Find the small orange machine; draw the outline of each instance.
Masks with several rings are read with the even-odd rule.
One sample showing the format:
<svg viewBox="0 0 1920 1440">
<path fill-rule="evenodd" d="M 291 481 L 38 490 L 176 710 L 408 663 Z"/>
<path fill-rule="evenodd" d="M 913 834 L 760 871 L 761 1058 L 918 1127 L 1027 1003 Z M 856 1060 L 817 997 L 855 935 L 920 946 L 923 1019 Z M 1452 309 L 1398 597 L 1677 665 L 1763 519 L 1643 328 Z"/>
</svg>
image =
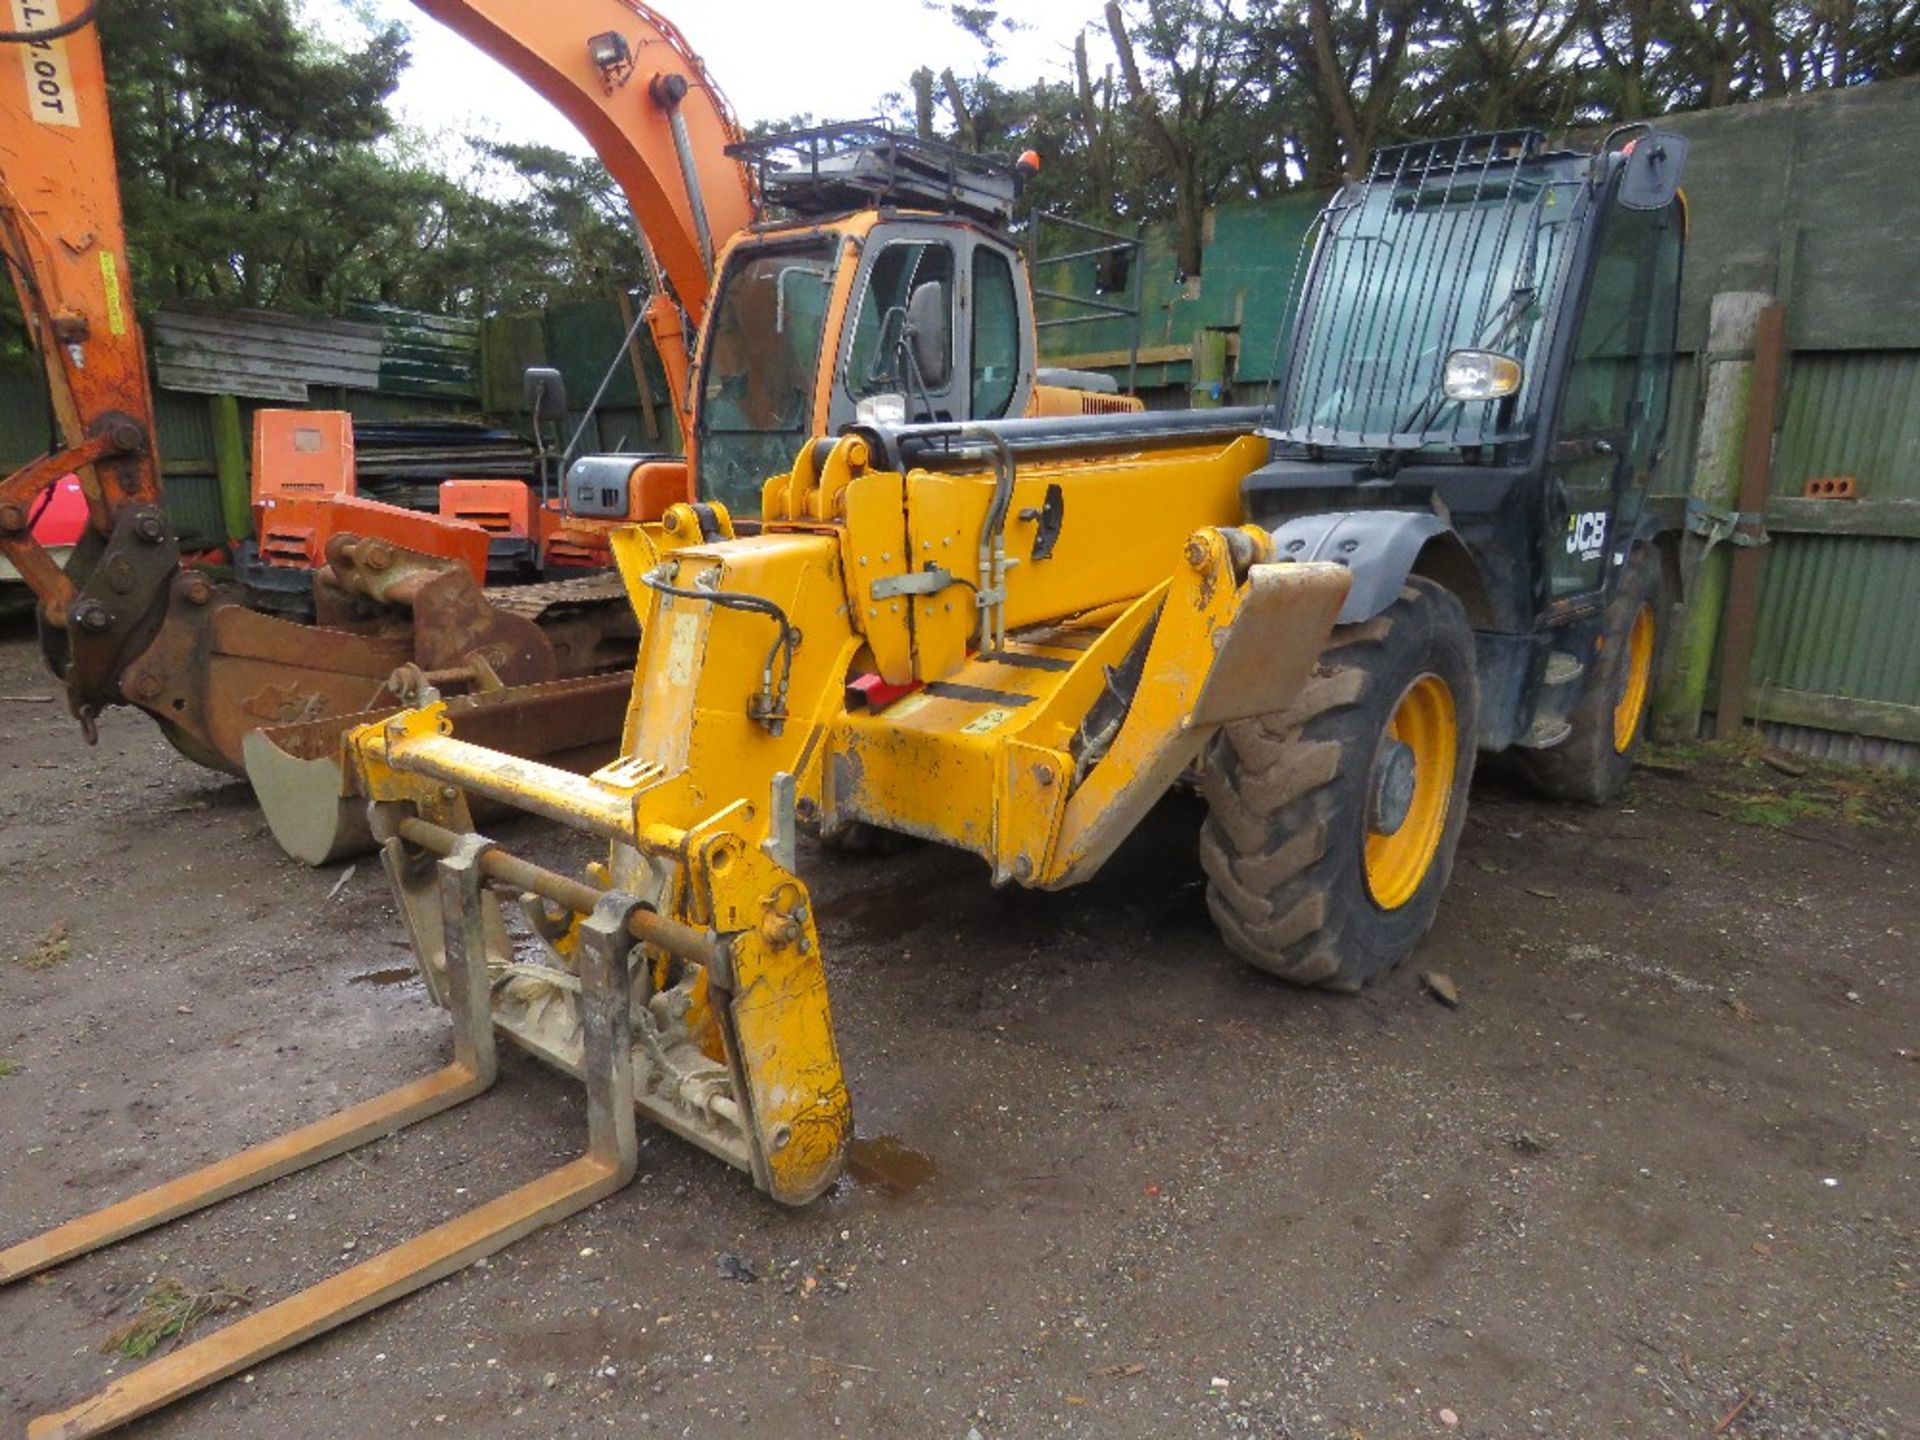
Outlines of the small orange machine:
<svg viewBox="0 0 1920 1440">
<path fill-rule="evenodd" d="M 539 561 L 534 536 L 534 493 L 524 481 L 510 479 L 448 479 L 439 486 L 438 512 L 442 519 L 475 523 L 488 535 L 490 580 L 499 581 L 523 578 L 537 569 Z"/>
<path fill-rule="evenodd" d="M 549 501 L 537 517 L 540 559 L 543 570 L 606 569 L 613 565 L 609 536 L 612 530 L 628 524 L 659 520 L 670 506 L 690 499 L 688 464 L 683 457 L 646 454 L 585 456 L 575 461 L 566 474 L 564 505 Z"/>
<path fill-rule="evenodd" d="M 350 533 L 460 562 L 480 585 L 487 581 L 488 533 L 482 525 L 444 515 L 424 514 L 357 497 L 352 418 L 347 411 L 264 409 L 254 412 L 252 494 L 259 561 L 268 568 L 310 571 L 325 565 L 327 542 L 337 533 Z"/>
</svg>

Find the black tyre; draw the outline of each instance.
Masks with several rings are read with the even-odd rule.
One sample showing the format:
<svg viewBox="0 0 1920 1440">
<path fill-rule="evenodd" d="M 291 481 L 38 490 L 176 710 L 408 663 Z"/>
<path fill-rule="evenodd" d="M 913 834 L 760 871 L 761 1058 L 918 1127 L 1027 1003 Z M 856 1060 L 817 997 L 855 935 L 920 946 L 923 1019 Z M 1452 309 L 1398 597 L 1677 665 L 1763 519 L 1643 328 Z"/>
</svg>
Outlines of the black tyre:
<svg viewBox="0 0 1920 1440">
<path fill-rule="evenodd" d="M 1572 715 L 1569 736 L 1548 750 L 1517 749 L 1512 752 L 1516 769 L 1527 785 L 1546 798 L 1595 805 L 1610 803 L 1625 785 L 1642 739 L 1668 632 L 1669 609 L 1663 568 L 1656 549 L 1641 545 L 1630 554 L 1606 614 L 1602 647 L 1588 673 L 1586 693 Z"/>
<path fill-rule="evenodd" d="M 1200 839 L 1210 910 L 1228 946 L 1258 967 L 1295 983 L 1353 992 L 1400 964 L 1430 927 L 1451 871 L 1475 757 L 1478 698 L 1472 633 L 1457 597 L 1430 581 L 1415 576 L 1380 617 L 1336 630 L 1319 665 L 1289 709 L 1225 727 L 1211 744 L 1203 787 L 1210 810 Z"/>
</svg>

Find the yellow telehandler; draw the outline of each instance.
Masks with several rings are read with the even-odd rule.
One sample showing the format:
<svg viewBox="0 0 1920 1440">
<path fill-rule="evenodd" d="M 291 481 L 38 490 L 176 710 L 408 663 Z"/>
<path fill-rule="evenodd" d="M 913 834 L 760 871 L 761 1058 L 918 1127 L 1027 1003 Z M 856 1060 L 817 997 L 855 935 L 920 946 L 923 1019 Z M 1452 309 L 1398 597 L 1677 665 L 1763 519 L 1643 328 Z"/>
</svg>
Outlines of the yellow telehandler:
<svg viewBox="0 0 1920 1440">
<path fill-rule="evenodd" d="M 658 529 L 618 531 L 614 551 L 643 630 L 618 760 L 583 776 L 462 740 L 435 699 L 354 731 L 347 742 L 426 986 L 454 1018 L 455 1062 L 432 1077 L 0 1253 L 1 1283 L 225 1197 L 469 1098 L 491 1082 L 496 1034 L 584 1081 L 590 1101 L 586 1154 L 570 1166 L 136 1371 L 30 1434 L 97 1434 L 405 1293 L 613 1191 L 634 1174 L 636 1113 L 740 1168 L 776 1202 L 804 1205 L 836 1182 L 853 1132 L 812 900 L 795 852 L 802 825 L 830 840 L 862 825 L 955 846 L 985 859 L 994 882 L 1057 890 L 1091 877 L 1171 786 L 1197 776 L 1211 807 L 1200 849 L 1223 939 L 1259 966 L 1297 982 L 1358 989 L 1404 959 L 1431 923 L 1449 874 L 1476 752 L 1514 750 L 1547 792 L 1598 801 L 1619 787 L 1639 737 L 1667 606 L 1671 546 L 1645 490 L 1663 435 L 1685 208 L 1676 191 L 1685 142 L 1638 126 L 1589 154 L 1550 150 L 1529 131 L 1388 149 L 1321 216 L 1273 405 L 1256 409 L 918 425 L 862 424 L 810 443 L 762 487 L 758 529 L 738 534 L 724 505 L 674 505 Z M 473 830 L 479 800 L 547 817 L 607 847 L 578 877 L 533 865 Z"/>
</svg>

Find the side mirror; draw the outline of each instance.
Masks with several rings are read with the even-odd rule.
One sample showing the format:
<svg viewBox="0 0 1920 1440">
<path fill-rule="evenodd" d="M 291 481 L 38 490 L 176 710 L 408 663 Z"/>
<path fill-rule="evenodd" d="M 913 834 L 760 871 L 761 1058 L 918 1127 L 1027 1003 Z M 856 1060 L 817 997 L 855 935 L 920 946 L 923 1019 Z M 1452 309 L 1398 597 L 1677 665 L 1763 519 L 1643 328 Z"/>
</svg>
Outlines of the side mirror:
<svg viewBox="0 0 1920 1440">
<path fill-rule="evenodd" d="M 927 281 L 915 287 L 908 302 L 906 317 L 906 336 L 922 381 L 929 391 L 943 389 L 951 379 L 952 334 L 951 313 L 945 286 L 937 281 Z"/>
<path fill-rule="evenodd" d="M 1671 132 L 1650 131 L 1638 137 L 1627 150 L 1625 168 L 1618 194 L 1621 206 L 1635 210 L 1662 210 L 1672 203 L 1678 190 L 1689 148 L 1686 138 Z"/>
<path fill-rule="evenodd" d="M 563 419 L 568 412 L 566 389 L 563 375 L 556 369 L 545 367 L 527 367 L 523 377 L 523 404 L 537 426 L 542 420 Z"/>
</svg>

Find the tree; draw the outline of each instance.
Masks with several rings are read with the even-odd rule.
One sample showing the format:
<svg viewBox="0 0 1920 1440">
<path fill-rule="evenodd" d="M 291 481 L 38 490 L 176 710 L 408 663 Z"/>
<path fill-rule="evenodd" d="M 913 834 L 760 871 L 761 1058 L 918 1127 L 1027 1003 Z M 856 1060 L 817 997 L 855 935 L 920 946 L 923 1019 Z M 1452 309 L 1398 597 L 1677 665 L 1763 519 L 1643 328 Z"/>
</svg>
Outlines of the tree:
<svg viewBox="0 0 1920 1440">
<path fill-rule="evenodd" d="M 1002 82 L 1005 40 L 1020 28 L 998 0 L 922 0 L 983 47 L 977 68 L 925 64 L 880 105 L 916 133 L 985 151 L 1039 150 L 1044 162 L 1028 201 L 1100 223 L 1172 222 L 1181 272 L 1198 273 L 1208 210 L 1226 200 L 1325 187 L 1365 172 L 1378 145 L 1472 129 L 1609 123 L 1920 72 L 1920 0 L 1105 0 L 1078 0 L 1088 17 L 1058 75 L 1016 88 Z M 113 0 L 101 9 L 136 293 L 332 312 L 368 296 L 412 308 L 480 314 L 645 285 L 645 260 L 623 198 L 598 163 L 551 149 L 479 139 L 435 147 L 397 129 L 387 103 L 408 61 L 403 28 L 369 22 L 347 43 L 322 42 L 304 26 L 294 0 Z"/>
<path fill-rule="evenodd" d="M 1307 23 L 1311 41 L 1315 84 L 1333 119 L 1344 153 L 1346 175 L 1351 179 L 1364 174 L 1376 144 L 1391 131 L 1395 100 L 1406 98 L 1400 84 L 1409 65 L 1409 48 L 1422 22 L 1430 18 L 1420 0 L 1346 0 L 1337 12 L 1330 0 L 1306 0 Z"/>
<path fill-rule="evenodd" d="M 1419 81 L 1423 103 L 1416 105 L 1410 128 L 1427 135 L 1533 127 L 1549 130 L 1564 128 L 1574 117 L 1581 95 L 1581 76 L 1566 60 L 1569 45 L 1580 31 L 1580 10 L 1563 0 L 1448 0 L 1437 6 L 1430 38 L 1432 50 Z"/>
<path fill-rule="evenodd" d="M 518 282 L 522 288 L 538 287 L 542 293 L 533 303 L 600 295 L 615 287 L 631 290 L 650 284 L 627 199 L 597 160 L 584 159 L 547 146 L 498 142 L 476 142 L 483 155 L 502 165 L 524 191 L 523 198 L 504 203 L 495 223 L 523 230 L 534 242 L 539 259 Z"/>
<path fill-rule="evenodd" d="M 385 103 L 406 63 L 405 34 L 393 25 L 373 31 L 354 49 L 334 49 L 304 29 L 288 0 L 119 0 L 101 9 L 115 131 L 136 283 L 143 294 L 204 295 L 250 305 L 313 305 L 322 286 L 312 266 L 311 228 L 332 226 L 329 265 L 358 257 L 338 245 L 377 228 L 363 211 L 391 190 L 368 191 L 347 181 L 380 168 L 369 147 L 393 128 Z"/>
<path fill-rule="evenodd" d="M 1175 226 L 1177 262 L 1183 276 L 1200 273 L 1205 213 L 1222 195 L 1226 179 L 1249 153 L 1257 155 L 1261 137 L 1256 117 L 1253 53 L 1246 25 L 1233 0 L 1143 0 L 1131 18 L 1118 0 L 1108 0 L 1103 14 L 1118 62 L 1138 143 L 1153 156 L 1154 193 L 1145 194 L 1146 208 L 1170 211 Z"/>
</svg>

